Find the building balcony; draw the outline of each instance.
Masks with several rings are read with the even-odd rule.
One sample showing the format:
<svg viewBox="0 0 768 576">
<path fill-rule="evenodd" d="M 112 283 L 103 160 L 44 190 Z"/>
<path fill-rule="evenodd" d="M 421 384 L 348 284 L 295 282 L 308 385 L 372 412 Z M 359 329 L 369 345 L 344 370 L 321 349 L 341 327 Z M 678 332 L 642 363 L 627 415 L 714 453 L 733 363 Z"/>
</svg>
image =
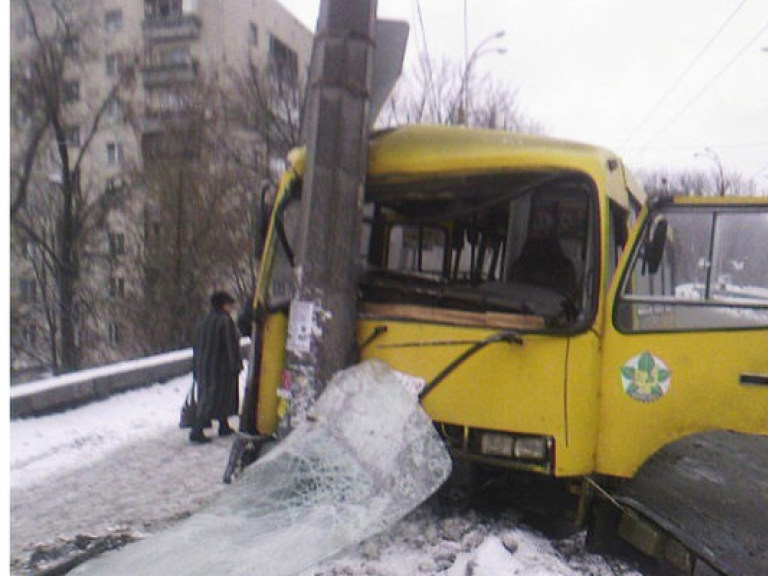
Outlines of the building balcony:
<svg viewBox="0 0 768 576">
<path fill-rule="evenodd" d="M 144 112 L 143 117 L 143 124 L 142 129 L 145 134 L 164 132 L 169 126 L 173 126 L 186 121 L 189 116 L 182 110 L 160 109 L 151 107 L 147 107 Z"/>
<path fill-rule="evenodd" d="M 198 77 L 199 67 L 197 61 L 190 59 L 189 61 L 179 62 L 154 63 L 145 65 L 143 69 L 143 80 L 145 88 L 149 88 L 168 85 L 176 85 L 195 81 Z"/>
<path fill-rule="evenodd" d="M 145 41 L 152 41 L 156 42 L 169 41 L 174 41 L 188 39 L 195 39 L 199 38 L 201 26 L 200 20 L 198 16 L 191 14 L 186 14 L 180 16 L 168 18 L 148 18 L 143 21 L 143 29 Z"/>
</svg>

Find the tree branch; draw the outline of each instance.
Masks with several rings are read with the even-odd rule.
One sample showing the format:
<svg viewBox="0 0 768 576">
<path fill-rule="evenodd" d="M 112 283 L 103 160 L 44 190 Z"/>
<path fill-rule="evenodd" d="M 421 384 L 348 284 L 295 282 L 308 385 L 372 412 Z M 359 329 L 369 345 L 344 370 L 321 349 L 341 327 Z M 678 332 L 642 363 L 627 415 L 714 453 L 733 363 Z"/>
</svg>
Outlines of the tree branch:
<svg viewBox="0 0 768 576">
<path fill-rule="evenodd" d="M 11 217 L 13 220 L 19 211 L 26 203 L 28 195 L 28 189 L 36 157 L 38 152 L 39 146 L 48 127 L 47 119 L 45 122 L 41 122 L 33 132 L 29 143 L 23 154 L 24 157 L 16 189 L 16 194 L 11 205 Z"/>
</svg>

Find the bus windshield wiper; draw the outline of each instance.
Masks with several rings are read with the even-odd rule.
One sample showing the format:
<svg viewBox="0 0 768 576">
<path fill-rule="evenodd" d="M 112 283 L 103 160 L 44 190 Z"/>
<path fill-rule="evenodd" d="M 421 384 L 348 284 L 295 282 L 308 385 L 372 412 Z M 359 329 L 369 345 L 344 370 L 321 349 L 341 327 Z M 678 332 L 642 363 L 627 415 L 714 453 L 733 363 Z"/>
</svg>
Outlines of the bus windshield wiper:
<svg viewBox="0 0 768 576">
<path fill-rule="evenodd" d="M 450 363 L 436 376 L 426 385 L 419 395 L 420 403 L 451 373 L 473 355 L 489 345 L 499 342 L 505 342 L 523 345 L 523 339 L 519 332 L 515 330 L 504 330 L 494 334 L 483 340 L 477 342 Z"/>
</svg>

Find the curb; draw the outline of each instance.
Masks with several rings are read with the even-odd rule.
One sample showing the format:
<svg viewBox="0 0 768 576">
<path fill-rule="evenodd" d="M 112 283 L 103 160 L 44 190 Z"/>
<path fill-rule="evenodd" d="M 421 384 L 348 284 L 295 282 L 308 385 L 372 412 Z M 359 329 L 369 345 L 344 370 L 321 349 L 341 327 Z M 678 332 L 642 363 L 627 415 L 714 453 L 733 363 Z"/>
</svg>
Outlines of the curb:
<svg viewBox="0 0 768 576">
<path fill-rule="evenodd" d="M 94 368 L 15 386 L 10 389 L 10 413 L 11 419 L 40 416 L 59 412 L 104 399 L 114 394 L 162 382 L 191 372 L 192 364 L 192 350 L 190 348 L 163 354 Z M 240 342 L 243 358 L 247 358 L 250 345 L 250 338 L 243 338 Z"/>
</svg>

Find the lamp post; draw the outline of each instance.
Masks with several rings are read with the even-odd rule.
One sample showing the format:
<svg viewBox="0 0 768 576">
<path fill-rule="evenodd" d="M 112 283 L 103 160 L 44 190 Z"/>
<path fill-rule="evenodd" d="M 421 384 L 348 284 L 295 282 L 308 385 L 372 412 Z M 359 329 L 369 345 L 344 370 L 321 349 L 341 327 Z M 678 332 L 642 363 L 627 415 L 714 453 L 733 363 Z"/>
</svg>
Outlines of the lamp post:
<svg viewBox="0 0 768 576">
<path fill-rule="evenodd" d="M 459 96 L 453 108 L 454 110 L 458 104 L 460 108 L 463 124 L 468 125 L 469 116 L 470 98 L 468 89 L 471 72 L 474 65 L 481 57 L 492 53 L 499 54 L 506 54 L 506 48 L 495 46 L 487 46 L 490 42 L 497 40 L 505 36 L 505 30 L 500 30 L 483 39 L 475 48 L 466 60 L 460 87 Z"/>
<path fill-rule="evenodd" d="M 722 197 L 726 196 L 726 188 L 725 183 L 724 170 L 720 159 L 716 152 L 707 147 L 703 152 L 698 152 L 694 153 L 694 157 L 702 157 L 708 159 L 714 163 L 717 169 L 718 175 L 718 195 Z"/>
</svg>

